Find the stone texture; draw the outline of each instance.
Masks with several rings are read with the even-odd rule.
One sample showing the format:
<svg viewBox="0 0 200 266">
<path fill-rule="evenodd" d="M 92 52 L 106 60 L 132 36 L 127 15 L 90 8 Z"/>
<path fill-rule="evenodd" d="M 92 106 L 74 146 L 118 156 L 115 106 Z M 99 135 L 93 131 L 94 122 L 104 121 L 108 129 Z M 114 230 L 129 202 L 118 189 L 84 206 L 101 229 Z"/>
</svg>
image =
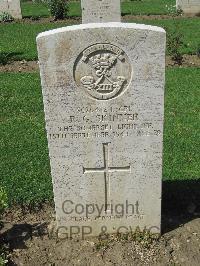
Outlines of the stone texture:
<svg viewBox="0 0 200 266">
<path fill-rule="evenodd" d="M 20 0 L 0 0 L 0 13 L 2 12 L 6 12 L 10 14 L 13 18 L 18 19 L 22 19 L 21 9 L 20 4 Z"/>
<path fill-rule="evenodd" d="M 177 10 L 180 9 L 186 14 L 200 14 L 200 0 L 176 0 L 176 4 Z"/>
<path fill-rule="evenodd" d="M 40 67 L 48 142 L 58 226 L 64 226 L 62 233 L 79 232 L 86 230 L 90 235 L 97 235 L 102 232 L 114 233 L 134 230 L 137 226 L 150 228 L 155 232 L 160 232 L 161 204 L 162 153 L 163 139 L 164 86 L 165 70 L 165 31 L 161 28 L 143 25 L 115 23 L 94 23 L 67 27 L 42 33 L 37 38 Z"/>
<path fill-rule="evenodd" d="M 121 20 L 121 13 L 120 0 L 81 0 L 82 16 L 82 23 L 109 22 L 120 22 Z"/>
</svg>

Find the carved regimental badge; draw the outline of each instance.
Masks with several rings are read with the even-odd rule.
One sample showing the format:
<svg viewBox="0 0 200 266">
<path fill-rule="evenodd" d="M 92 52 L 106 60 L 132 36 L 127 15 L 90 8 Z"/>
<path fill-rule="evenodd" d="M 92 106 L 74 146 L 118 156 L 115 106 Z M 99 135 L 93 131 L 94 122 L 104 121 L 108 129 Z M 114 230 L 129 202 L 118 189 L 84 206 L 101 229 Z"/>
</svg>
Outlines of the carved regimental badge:
<svg viewBox="0 0 200 266">
<path fill-rule="evenodd" d="M 82 88 L 91 96 L 96 99 L 102 100 L 106 100 L 111 99 L 117 96 L 123 92 L 130 82 L 131 76 L 131 66 L 129 60 L 127 56 L 123 50 L 114 45 L 108 44 L 96 44 L 89 47 L 82 52 L 77 59 L 75 63 L 74 70 L 74 78 L 78 87 Z"/>
</svg>

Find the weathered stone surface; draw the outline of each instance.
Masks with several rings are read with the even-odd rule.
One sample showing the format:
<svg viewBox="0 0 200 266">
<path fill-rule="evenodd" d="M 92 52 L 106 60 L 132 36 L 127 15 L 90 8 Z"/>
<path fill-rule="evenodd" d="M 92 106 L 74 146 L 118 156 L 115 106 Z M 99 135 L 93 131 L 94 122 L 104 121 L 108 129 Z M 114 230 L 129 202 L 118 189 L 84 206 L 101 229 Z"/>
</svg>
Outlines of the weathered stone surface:
<svg viewBox="0 0 200 266">
<path fill-rule="evenodd" d="M 103 231 L 111 233 L 134 230 L 136 226 L 152 228 L 152 231 L 160 232 L 163 129 L 164 95 L 165 60 L 165 31 L 161 28 L 143 25 L 115 23 L 95 23 L 67 27 L 42 33 L 37 38 L 37 45 L 38 49 L 42 84 L 49 152 L 53 181 L 57 220 L 58 226 L 64 226 L 63 232 L 69 233 L 70 229 L 80 233 L 85 230 L 92 235 L 97 235 Z M 75 230 L 73 226 L 78 226 Z"/>
<path fill-rule="evenodd" d="M 10 14 L 14 18 L 19 19 L 23 18 L 22 17 L 21 13 L 20 0 L 0 0 L 0 13 L 2 12 L 6 12 Z"/>
<path fill-rule="evenodd" d="M 177 10 L 181 9 L 185 14 L 199 14 L 200 12 L 200 0 L 176 0 L 176 4 Z"/>
<path fill-rule="evenodd" d="M 82 23 L 111 22 L 120 22 L 121 20 L 121 13 L 120 0 L 81 0 L 82 16 Z"/>
</svg>

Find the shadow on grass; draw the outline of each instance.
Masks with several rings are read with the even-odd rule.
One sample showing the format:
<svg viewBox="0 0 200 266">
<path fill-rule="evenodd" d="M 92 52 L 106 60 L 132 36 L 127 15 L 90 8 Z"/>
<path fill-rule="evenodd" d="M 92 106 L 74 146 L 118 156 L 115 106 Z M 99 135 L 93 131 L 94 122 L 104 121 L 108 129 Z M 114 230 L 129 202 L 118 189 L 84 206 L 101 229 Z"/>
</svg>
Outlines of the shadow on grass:
<svg viewBox="0 0 200 266">
<path fill-rule="evenodd" d="M 30 19 L 35 20 L 35 18 L 38 19 L 46 18 L 50 18 L 49 15 L 41 15 L 43 16 L 37 15 L 26 15 L 22 17 L 24 18 L 22 19 Z"/>
<path fill-rule="evenodd" d="M 166 233 L 192 220 L 200 217 L 200 179 L 198 180 L 194 180 L 172 181 L 163 181 L 162 205 L 162 233 Z"/>
<path fill-rule="evenodd" d="M 0 65 L 5 65 L 11 62 L 12 61 L 17 59 L 17 57 L 22 55 L 24 53 L 20 52 L 0 52 Z"/>
</svg>

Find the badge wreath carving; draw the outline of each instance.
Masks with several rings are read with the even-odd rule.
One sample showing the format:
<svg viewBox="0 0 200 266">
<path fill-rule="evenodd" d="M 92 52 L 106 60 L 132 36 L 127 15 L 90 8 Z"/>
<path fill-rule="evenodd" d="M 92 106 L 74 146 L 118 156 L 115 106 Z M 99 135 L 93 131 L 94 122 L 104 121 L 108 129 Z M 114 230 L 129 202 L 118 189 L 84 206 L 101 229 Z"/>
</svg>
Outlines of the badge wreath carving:
<svg viewBox="0 0 200 266">
<path fill-rule="evenodd" d="M 116 46 L 111 44 L 96 44 L 91 46 L 86 49 L 81 53 L 76 61 L 74 69 L 74 77 L 78 87 L 82 87 L 89 95 L 96 99 L 101 100 L 106 100 L 111 99 L 117 96 L 122 93 L 129 83 L 131 78 L 131 68 L 129 60 L 127 56 L 124 51 Z"/>
</svg>

